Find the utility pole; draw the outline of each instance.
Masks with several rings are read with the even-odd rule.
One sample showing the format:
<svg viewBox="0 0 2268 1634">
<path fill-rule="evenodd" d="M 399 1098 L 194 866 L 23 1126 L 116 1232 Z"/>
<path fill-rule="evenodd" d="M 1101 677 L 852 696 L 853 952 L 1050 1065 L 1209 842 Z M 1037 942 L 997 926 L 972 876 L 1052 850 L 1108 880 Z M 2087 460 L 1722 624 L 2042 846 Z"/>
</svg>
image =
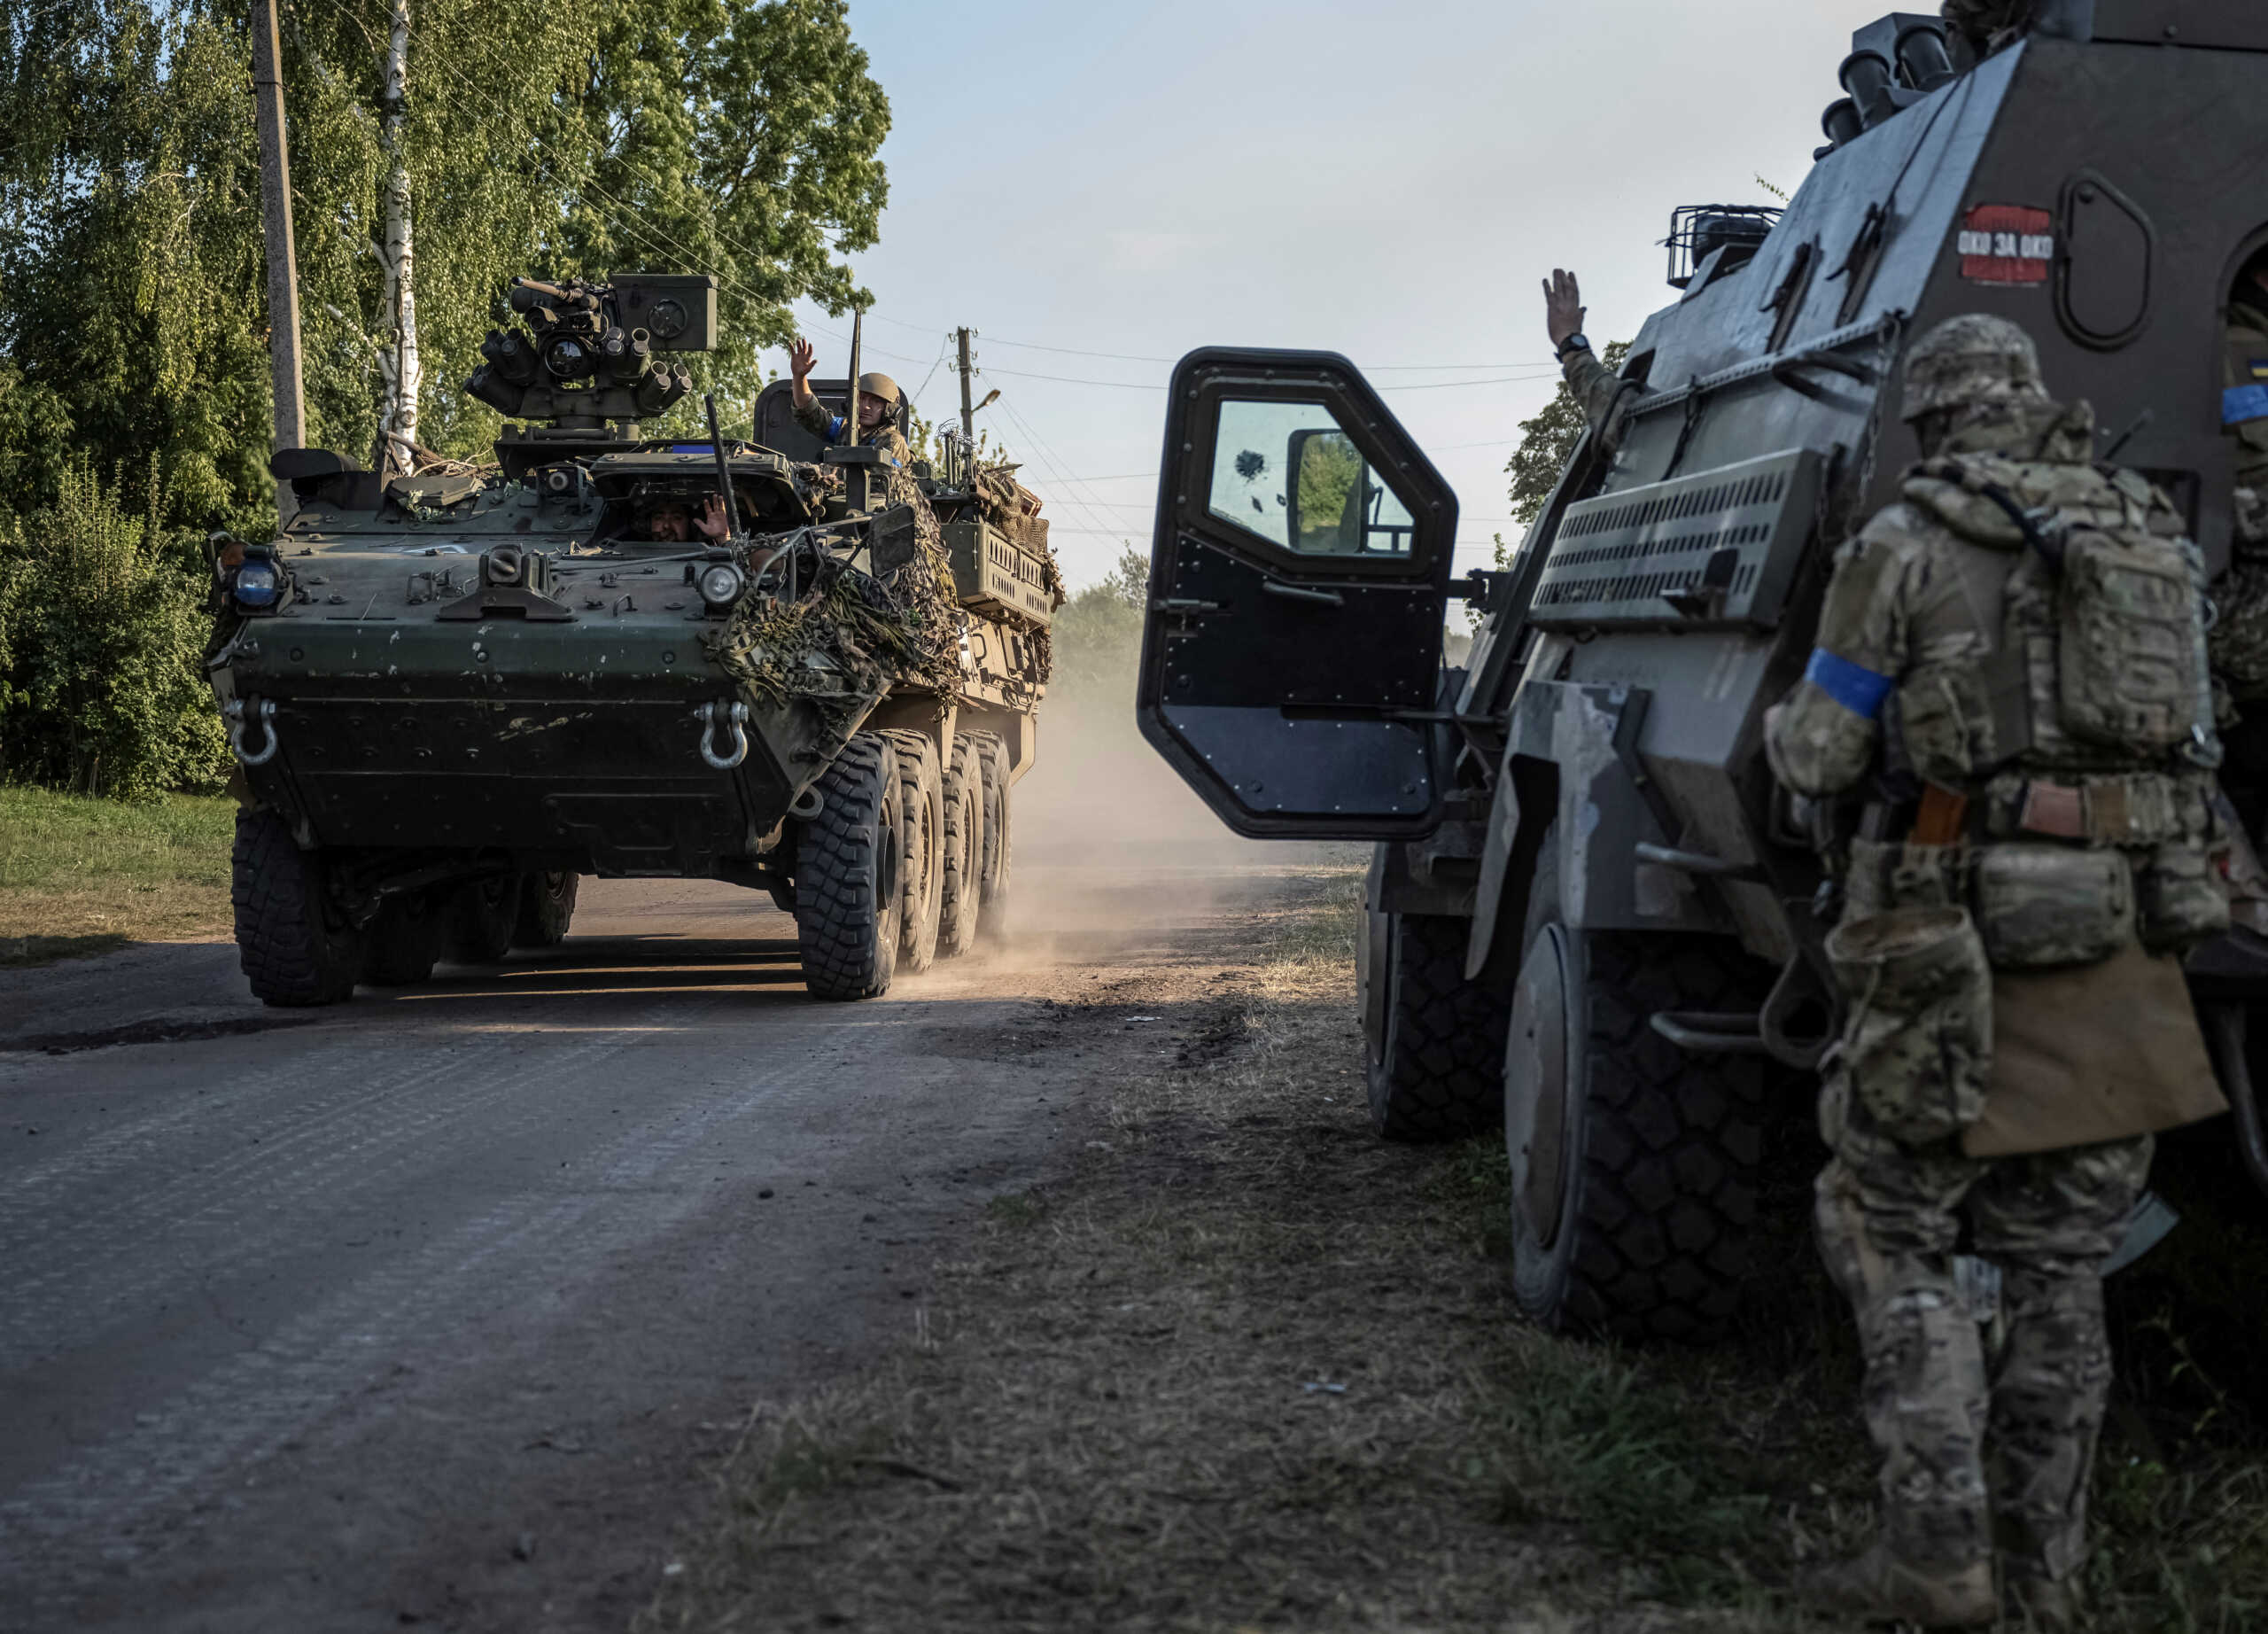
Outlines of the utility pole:
<svg viewBox="0 0 2268 1634">
<path fill-rule="evenodd" d="M 270 323 L 273 446 L 277 450 L 304 446 L 305 433 L 299 321 L 291 191 L 276 0 L 254 0 L 252 20 L 256 118 L 260 148 L 266 268 Z M 288 483 L 277 483 L 278 526 L 288 521 L 297 503 Z"/>
<path fill-rule="evenodd" d="M 974 356 L 971 346 L 974 332 L 965 326 L 957 330 L 960 414 L 960 471 L 958 480 L 965 486 L 970 479 L 970 471 L 973 468 L 974 432 L 974 408 L 972 403 L 972 380 Z"/>
<path fill-rule="evenodd" d="M 408 472 L 412 469 L 422 373 L 417 341 L 414 288 L 414 250 L 410 213 L 410 187 L 405 149 L 408 52 L 410 29 L 409 0 L 392 0 L 391 27 L 384 64 L 383 139 L 389 159 L 380 258 L 384 271 L 380 307 L 392 328 L 391 345 L 379 357 L 384 388 L 382 397 L 377 467 L 383 473 Z"/>
</svg>

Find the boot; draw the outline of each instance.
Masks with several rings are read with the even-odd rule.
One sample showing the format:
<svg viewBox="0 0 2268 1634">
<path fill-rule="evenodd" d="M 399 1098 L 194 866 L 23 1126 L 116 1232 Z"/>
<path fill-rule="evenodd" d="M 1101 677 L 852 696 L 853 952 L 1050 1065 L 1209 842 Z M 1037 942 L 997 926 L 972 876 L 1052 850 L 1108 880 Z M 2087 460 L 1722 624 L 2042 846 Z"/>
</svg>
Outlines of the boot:
<svg viewBox="0 0 2268 1634">
<path fill-rule="evenodd" d="M 1879 1544 L 1852 1560 L 1815 1568 L 1798 1581 L 1798 1597 L 1808 1608 L 1824 1615 L 1861 1622 L 1915 1623 L 1926 1628 L 1971 1628 L 1989 1626 L 1999 1619 L 2000 1606 L 1989 1562 L 1978 1562 L 1948 1575 L 1923 1572 L 1894 1561 Z"/>
</svg>

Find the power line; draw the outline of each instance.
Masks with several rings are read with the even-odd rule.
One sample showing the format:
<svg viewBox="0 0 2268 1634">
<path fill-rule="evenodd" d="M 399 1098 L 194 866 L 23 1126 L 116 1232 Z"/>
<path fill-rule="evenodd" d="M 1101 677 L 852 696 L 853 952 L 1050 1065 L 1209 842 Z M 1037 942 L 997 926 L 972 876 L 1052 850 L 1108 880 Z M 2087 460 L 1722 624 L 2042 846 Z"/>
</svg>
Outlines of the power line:
<svg viewBox="0 0 2268 1634">
<path fill-rule="evenodd" d="M 1169 389 L 1163 384 L 1122 382 L 1042 374 L 996 367 L 978 371 L 1009 377 L 1115 389 L 1133 389 L 1159 392 Z M 1532 374 L 1491 377 L 1484 379 L 1380 385 L 1378 389 L 1385 393 L 1483 386 L 1526 382 L 1543 377 L 1557 371 L 1540 370 Z"/>
</svg>

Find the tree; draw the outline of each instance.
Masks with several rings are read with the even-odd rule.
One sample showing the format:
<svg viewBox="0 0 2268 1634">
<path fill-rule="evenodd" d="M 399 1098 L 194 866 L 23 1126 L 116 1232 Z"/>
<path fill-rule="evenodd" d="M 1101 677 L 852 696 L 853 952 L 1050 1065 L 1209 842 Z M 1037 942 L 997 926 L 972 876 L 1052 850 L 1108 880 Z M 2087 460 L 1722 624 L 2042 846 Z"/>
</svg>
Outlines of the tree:
<svg viewBox="0 0 2268 1634">
<path fill-rule="evenodd" d="M 1587 426 L 1583 408 L 1564 382 L 1550 402 L 1534 416 L 1518 424 L 1519 440 L 1503 469 L 1511 478 L 1509 494 L 1512 517 L 1523 529 L 1532 525 L 1549 500 Z M 1609 370 L 1619 370 L 1630 351 L 1627 342 L 1610 342 L 1600 359 Z M 1495 555 L 1499 566 L 1507 563 L 1511 549 L 1499 536 Z"/>
<path fill-rule="evenodd" d="M 874 243 L 887 188 L 879 153 L 889 108 L 850 35 L 843 0 L 636 0 L 594 13 L 534 0 L 419 0 L 412 21 L 399 146 L 415 211 L 419 351 L 425 365 L 418 440 L 447 453 L 478 455 L 494 437 L 499 416 L 461 392 L 510 275 L 596 276 L 618 270 L 714 272 L 720 281 L 721 348 L 687 364 L 736 401 L 753 393 L 757 351 L 788 333 L 788 302 L 808 295 L 835 311 L 860 298 L 843 257 Z M 0 409 L 0 513 L 49 502 L 65 449 L 152 485 L 162 524 L 256 527 L 270 504 L 264 284 L 248 36 L 240 15 L 209 0 L 42 1 L 0 15 L 0 367 L 19 401 Z M 377 440 L 381 351 L 392 340 L 380 254 L 389 158 L 381 116 L 391 0 L 288 0 L 282 37 L 299 253 L 310 440 L 367 460 Z M 16 440 L 62 436 L 64 450 Z"/>
</svg>

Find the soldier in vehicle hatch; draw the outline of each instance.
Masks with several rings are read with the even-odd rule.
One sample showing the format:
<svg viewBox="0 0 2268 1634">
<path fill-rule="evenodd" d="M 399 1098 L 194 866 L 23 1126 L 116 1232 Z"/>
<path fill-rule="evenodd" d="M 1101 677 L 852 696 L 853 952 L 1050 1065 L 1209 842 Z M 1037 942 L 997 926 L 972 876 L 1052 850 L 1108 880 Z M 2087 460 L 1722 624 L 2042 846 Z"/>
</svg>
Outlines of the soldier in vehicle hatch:
<svg viewBox="0 0 2268 1634">
<path fill-rule="evenodd" d="M 1831 1157 L 1816 1185 L 1816 1225 L 1829 1270 L 1854 1307 L 1864 1358 L 1863 1410 L 1882 1459 L 1879 1540 L 1859 1558 L 1811 1574 L 1805 1598 L 1844 1616 L 1980 1627 L 2007 1611 L 2046 1630 L 2070 1629 L 2079 1617 L 2087 1487 L 2110 1373 L 2099 1274 L 2145 1184 L 2155 1133 L 2222 1109 L 2181 973 L 2180 954 L 2226 926 L 2226 903 L 2212 874 L 2214 765 L 2200 558 L 2171 503 L 2138 473 L 2094 467 L 2093 409 L 2049 399 L 2031 338 L 2004 319 L 1951 318 L 1915 343 L 1906 367 L 1904 412 L 1926 453 L 1893 502 L 1837 554 L 1806 676 L 1767 720 L 1767 753 L 1782 783 L 1825 811 L 1866 794 L 1855 836 L 1835 850 L 1846 907 L 1826 947 L 1847 1004 L 1847 1023 L 1824 1071 L 1819 1119 Z M 2006 1345 L 1989 1371 L 1977 1323 L 1951 1265 L 1964 1224 L 1975 1253 L 2000 1267 Z"/>
<path fill-rule="evenodd" d="M 1547 332 L 1563 370 L 1564 383 L 1583 411 L 1604 456 L 1612 460 L 1619 446 L 1624 423 L 1623 407 L 1632 387 L 1601 362 L 1582 330 L 1586 313 L 1575 274 L 1557 268 L 1542 286 L 1546 303 Z"/>
<path fill-rule="evenodd" d="M 686 542 L 697 537 L 714 542 L 725 540 L 729 527 L 721 496 L 713 493 L 703 496 L 697 511 L 693 502 L 682 497 L 665 497 L 648 503 L 640 510 L 638 536 L 651 541 Z"/>
<path fill-rule="evenodd" d="M 911 463 L 911 451 L 894 422 L 902 394 L 891 377 L 879 373 L 861 374 L 857 391 L 860 426 L 857 442 L 881 448 L 886 460 L 903 468 Z M 808 380 L 816 365 L 816 354 L 810 342 L 798 338 L 790 349 L 793 413 L 798 423 L 829 443 L 839 443 L 843 438 L 843 417 L 827 408 L 809 388 Z"/>
</svg>

